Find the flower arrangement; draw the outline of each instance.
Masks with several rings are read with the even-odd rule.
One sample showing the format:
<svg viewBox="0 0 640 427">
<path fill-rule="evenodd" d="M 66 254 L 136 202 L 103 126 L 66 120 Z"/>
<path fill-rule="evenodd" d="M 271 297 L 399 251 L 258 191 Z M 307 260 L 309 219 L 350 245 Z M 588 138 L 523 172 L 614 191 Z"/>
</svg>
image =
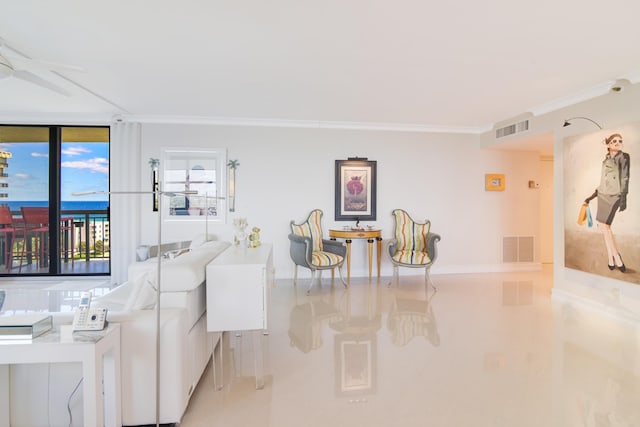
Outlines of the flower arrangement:
<svg viewBox="0 0 640 427">
<path fill-rule="evenodd" d="M 233 221 L 233 225 L 236 229 L 240 231 L 244 231 L 248 225 L 247 219 L 246 218 L 238 217 L 240 218 L 235 218 Z"/>
</svg>

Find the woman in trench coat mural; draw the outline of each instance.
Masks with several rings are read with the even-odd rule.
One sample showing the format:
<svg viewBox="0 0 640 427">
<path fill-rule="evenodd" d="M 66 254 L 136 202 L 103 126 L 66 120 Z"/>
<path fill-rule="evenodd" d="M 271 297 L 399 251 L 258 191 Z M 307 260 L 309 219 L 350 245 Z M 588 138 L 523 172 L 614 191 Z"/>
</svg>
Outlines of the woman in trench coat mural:
<svg viewBox="0 0 640 427">
<path fill-rule="evenodd" d="M 603 234 L 607 252 L 608 262 L 608 269 L 613 270 L 617 267 L 621 272 L 625 272 L 626 268 L 618 249 L 611 229 L 611 225 L 617 212 L 623 212 L 626 208 L 629 180 L 630 158 L 629 154 L 622 151 L 623 140 L 620 134 L 614 133 L 604 140 L 607 152 L 602 164 L 600 185 L 591 196 L 586 199 L 586 203 L 597 197 L 597 212 L 596 219 L 599 228 Z"/>
</svg>

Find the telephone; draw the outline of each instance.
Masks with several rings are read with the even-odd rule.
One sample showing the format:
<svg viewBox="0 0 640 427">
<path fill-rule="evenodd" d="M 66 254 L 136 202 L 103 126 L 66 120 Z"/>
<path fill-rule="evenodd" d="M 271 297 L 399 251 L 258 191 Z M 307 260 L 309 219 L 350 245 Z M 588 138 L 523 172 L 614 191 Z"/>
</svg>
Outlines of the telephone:
<svg viewBox="0 0 640 427">
<path fill-rule="evenodd" d="M 105 329 L 107 308 L 92 308 L 90 307 L 92 292 L 83 292 L 78 306 L 75 311 L 72 327 L 73 331 L 92 331 Z"/>
</svg>

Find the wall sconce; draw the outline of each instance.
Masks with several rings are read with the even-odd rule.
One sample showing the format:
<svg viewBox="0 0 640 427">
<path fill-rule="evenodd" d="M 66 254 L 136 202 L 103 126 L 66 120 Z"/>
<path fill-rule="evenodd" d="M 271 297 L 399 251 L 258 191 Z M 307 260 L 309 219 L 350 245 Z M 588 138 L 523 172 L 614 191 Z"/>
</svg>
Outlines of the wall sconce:
<svg viewBox="0 0 640 427">
<path fill-rule="evenodd" d="M 229 171 L 229 195 L 228 193 L 229 201 L 229 212 L 235 212 L 235 175 L 236 169 L 239 165 L 239 161 L 236 159 L 234 160 L 230 160 L 227 164 Z"/>
<path fill-rule="evenodd" d="M 580 119 L 589 121 L 596 125 L 599 129 L 602 129 L 602 126 L 593 120 L 589 118 L 585 117 L 572 117 L 574 118 L 565 119 L 563 126 L 564 127 L 570 126 L 571 124 L 570 122 L 573 120 Z"/>
<path fill-rule="evenodd" d="M 158 200 L 157 193 L 159 189 L 159 159 L 154 158 L 150 158 L 148 163 L 151 168 L 152 187 L 153 199 L 153 211 L 156 212 L 158 211 Z"/>
</svg>

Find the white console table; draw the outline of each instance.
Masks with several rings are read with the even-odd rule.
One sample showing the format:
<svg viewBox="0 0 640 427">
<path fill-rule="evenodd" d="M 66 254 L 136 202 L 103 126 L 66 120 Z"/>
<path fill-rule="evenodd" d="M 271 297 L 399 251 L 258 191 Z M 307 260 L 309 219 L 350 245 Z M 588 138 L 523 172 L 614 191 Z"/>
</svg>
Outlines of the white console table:
<svg viewBox="0 0 640 427">
<path fill-rule="evenodd" d="M 264 371 L 261 341 L 259 336 L 255 331 L 262 333 L 267 330 L 270 293 L 270 289 L 273 283 L 273 267 L 272 244 L 263 244 L 256 248 L 249 248 L 237 246 L 231 247 L 224 252 L 207 265 L 206 272 L 207 330 L 211 332 L 238 331 L 254 331 L 254 351 L 256 378 L 256 388 L 261 390 L 264 386 Z M 220 340 L 218 361 L 222 364 L 222 350 L 223 340 Z M 216 370 L 214 361 L 214 375 Z"/>
<path fill-rule="evenodd" d="M 60 333 L 59 327 L 32 340 L 26 341 L 0 341 L 0 410 L 0 426 L 10 426 L 10 416 L 8 372 L 10 364 L 82 362 L 83 380 L 82 384 L 83 396 L 84 419 L 82 425 L 86 427 L 99 426 L 115 427 L 121 425 L 120 366 L 120 324 L 110 324 L 102 331 L 69 333 L 68 336 Z"/>
</svg>

